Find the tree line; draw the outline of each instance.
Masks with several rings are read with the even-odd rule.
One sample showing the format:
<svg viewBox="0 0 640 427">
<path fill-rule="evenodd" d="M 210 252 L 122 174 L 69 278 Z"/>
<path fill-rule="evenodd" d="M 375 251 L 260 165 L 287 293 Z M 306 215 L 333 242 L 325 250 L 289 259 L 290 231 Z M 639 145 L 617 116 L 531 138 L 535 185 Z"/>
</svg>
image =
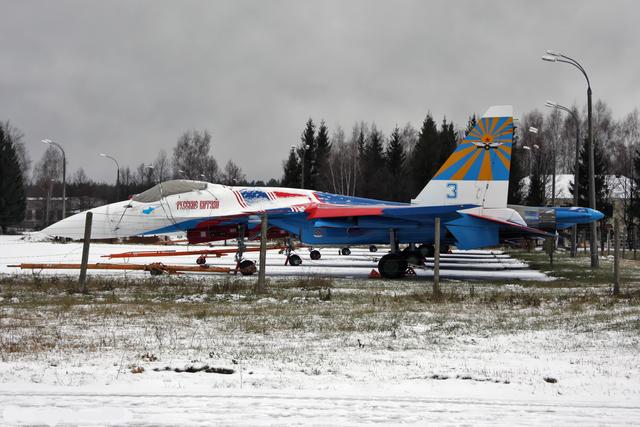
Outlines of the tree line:
<svg viewBox="0 0 640 427">
<path fill-rule="evenodd" d="M 453 151 L 456 145 L 475 124 L 475 116 L 470 117 L 464 128 L 459 128 L 445 118 L 438 123 L 431 113 L 427 113 L 419 129 L 408 123 L 403 126 L 396 126 L 386 135 L 376 124 L 363 121 L 355 123 L 348 134 L 338 125 L 332 132 L 323 120 L 318 123 L 309 118 L 302 128 L 300 139 L 289 149 L 287 158 L 283 162 L 283 178 L 266 181 L 249 181 L 239 166 L 230 159 L 221 169 L 212 153 L 211 135 L 206 129 L 183 132 L 170 153 L 161 150 L 151 165 L 142 163 L 132 168 L 126 165 L 120 169 L 120 198 L 141 192 L 155 183 L 171 179 L 195 179 L 231 185 L 260 185 L 300 188 L 308 188 L 340 194 L 406 202 L 417 195 Z M 576 127 L 580 134 L 580 156 L 579 205 L 588 206 L 586 137 L 587 133 L 586 112 L 574 106 L 571 110 L 577 118 L 554 109 L 545 113 L 535 110 L 523 114 L 518 122 L 512 154 L 508 203 L 540 206 L 549 204 L 551 199 L 551 177 L 554 167 L 557 174 L 574 174 Z M 611 216 L 614 192 L 624 191 L 630 197 L 622 198 L 624 221 L 627 226 L 640 221 L 640 116 L 637 109 L 618 120 L 614 119 L 611 110 L 603 100 L 594 103 L 593 116 L 597 208 Z M 24 204 L 20 200 L 27 196 L 42 197 L 61 194 L 62 157 L 58 149 L 50 146 L 32 168 L 24 142 L 24 134 L 9 122 L 1 122 L 0 127 L 0 178 L 0 227 L 18 223 L 23 219 Z M 67 196 L 89 196 L 107 201 L 115 201 L 116 185 L 94 182 L 81 168 L 67 175 Z M 629 188 L 614 188 L 606 176 L 628 176 L 622 183 Z M 528 131 L 530 127 L 537 127 L 537 135 Z M 527 186 L 522 184 L 525 177 L 529 177 Z"/>
<path fill-rule="evenodd" d="M 348 139 L 340 126 L 330 135 L 325 122 L 321 121 L 317 129 L 312 118 L 308 119 L 302 132 L 299 144 L 291 147 L 288 157 L 283 163 L 283 175 L 281 182 L 282 187 L 306 188 L 346 195 L 407 202 L 420 191 L 437 171 L 440 166 L 455 149 L 458 135 L 453 124 L 444 119 L 439 126 L 430 113 L 425 116 L 421 129 L 417 131 L 408 123 L 402 129 L 396 125 L 388 137 L 374 124 L 359 122 L 354 125 Z"/>
</svg>

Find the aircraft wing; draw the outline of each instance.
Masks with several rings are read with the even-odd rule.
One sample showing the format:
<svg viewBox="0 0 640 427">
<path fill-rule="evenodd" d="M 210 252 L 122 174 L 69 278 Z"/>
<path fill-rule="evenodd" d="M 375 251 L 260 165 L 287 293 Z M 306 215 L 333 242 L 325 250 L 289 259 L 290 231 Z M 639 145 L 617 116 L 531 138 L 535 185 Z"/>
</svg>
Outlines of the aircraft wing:
<svg viewBox="0 0 640 427">
<path fill-rule="evenodd" d="M 502 241 L 508 238 L 521 238 L 525 237 L 538 238 L 553 237 L 554 235 L 541 230 L 501 218 L 470 212 L 470 206 L 421 206 L 409 205 L 405 206 L 389 205 L 367 206 L 312 205 L 306 209 L 307 221 L 314 221 L 316 227 L 342 227 L 401 228 L 419 225 L 433 224 L 436 217 L 441 219 L 442 227 L 456 239 L 456 246 L 462 249 L 468 249 L 480 247 L 497 245 Z"/>
</svg>

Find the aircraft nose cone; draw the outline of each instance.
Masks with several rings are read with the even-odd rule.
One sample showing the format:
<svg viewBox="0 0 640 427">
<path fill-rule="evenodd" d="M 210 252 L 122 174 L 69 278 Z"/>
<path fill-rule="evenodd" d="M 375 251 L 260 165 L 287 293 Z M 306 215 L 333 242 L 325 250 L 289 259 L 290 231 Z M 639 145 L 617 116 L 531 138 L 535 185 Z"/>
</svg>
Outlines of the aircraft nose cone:
<svg viewBox="0 0 640 427">
<path fill-rule="evenodd" d="M 41 232 L 49 236 L 60 237 L 75 239 L 80 239 L 84 237 L 84 226 L 86 217 L 84 213 L 76 214 L 59 221 L 43 229 Z"/>
<path fill-rule="evenodd" d="M 604 214 L 598 210 L 590 209 L 589 210 L 592 221 L 598 221 L 603 219 L 604 218 Z"/>
<path fill-rule="evenodd" d="M 121 217 L 123 210 L 121 202 L 90 209 L 93 215 L 92 220 L 91 238 L 96 239 L 120 237 L 115 228 L 116 220 Z M 83 239 L 87 211 L 70 216 L 42 230 L 41 232 L 50 236 L 74 239 Z"/>
</svg>

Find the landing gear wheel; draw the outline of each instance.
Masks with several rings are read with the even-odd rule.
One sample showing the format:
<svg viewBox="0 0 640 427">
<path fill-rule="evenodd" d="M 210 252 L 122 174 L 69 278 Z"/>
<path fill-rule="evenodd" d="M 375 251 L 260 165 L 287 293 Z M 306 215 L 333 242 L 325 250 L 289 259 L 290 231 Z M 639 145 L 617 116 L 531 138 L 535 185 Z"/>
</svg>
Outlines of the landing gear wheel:
<svg viewBox="0 0 640 427">
<path fill-rule="evenodd" d="M 302 264 L 302 261 L 301 257 L 295 254 L 291 254 L 293 255 L 290 255 L 289 260 L 290 265 L 294 266 L 298 266 Z"/>
<path fill-rule="evenodd" d="M 403 277 L 407 269 L 408 263 L 401 255 L 397 254 L 387 254 L 380 259 L 378 263 L 378 269 L 382 278 L 395 279 Z"/>
<path fill-rule="evenodd" d="M 206 256 L 204 255 L 200 255 L 196 260 L 196 264 L 201 265 L 207 264 L 206 263 Z"/>
<path fill-rule="evenodd" d="M 434 247 L 435 246 L 426 244 L 423 244 L 419 246 L 417 250 L 425 257 L 433 257 L 435 253 Z"/>
<path fill-rule="evenodd" d="M 342 255 L 347 256 L 351 254 L 351 252 L 350 248 L 346 247 L 344 248 L 342 248 L 340 252 Z"/>
<path fill-rule="evenodd" d="M 238 268 L 238 269 L 242 275 L 250 275 L 254 274 L 257 270 L 256 266 L 254 262 L 249 260 L 243 260 L 245 261 L 240 262 Z"/>
<path fill-rule="evenodd" d="M 425 258 L 419 250 L 412 250 L 408 247 L 401 252 L 401 254 L 408 264 L 413 265 L 423 265 L 425 261 Z"/>
<path fill-rule="evenodd" d="M 313 260 L 318 260 L 321 258 L 321 254 L 319 250 L 314 250 L 310 251 L 310 259 Z"/>
<path fill-rule="evenodd" d="M 371 245 L 369 248 L 369 251 L 372 252 L 377 252 L 377 247 L 375 245 Z"/>
</svg>

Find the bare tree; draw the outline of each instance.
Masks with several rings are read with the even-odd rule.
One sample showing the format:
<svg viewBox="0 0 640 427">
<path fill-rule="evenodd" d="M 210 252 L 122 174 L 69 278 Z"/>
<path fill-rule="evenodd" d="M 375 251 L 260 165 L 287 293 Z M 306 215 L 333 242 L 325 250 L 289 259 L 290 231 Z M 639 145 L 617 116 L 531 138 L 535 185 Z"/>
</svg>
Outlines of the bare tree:
<svg viewBox="0 0 640 427">
<path fill-rule="evenodd" d="M 572 174 L 575 168 L 576 148 L 576 122 L 572 115 L 568 114 L 564 114 L 564 122 L 560 134 L 560 138 L 558 142 L 558 167 L 559 173 Z M 575 105 L 572 109 L 573 113 L 578 117 L 578 126 L 580 126 L 581 121 L 580 114 Z M 583 134 L 580 130 L 582 136 L 586 135 L 586 133 Z"/>
<path fill-rule="evenodd" d="M 218 177 L 218 166 L 214 157 L 210 155 L 211 141 L 211 136 L 209 132 L 205 130 L 201 132 L 195 131 L 185 132 L 179 139 L 176 146 L 173 151 L 173 171 L 175 177 L 179 177 L 182 170 L 185 176 L 191 179 L 203 179 L 210 182 L 215 182 Z"/>
<path fill-rule="evenodd" d="M 146 187 L 150 187 L 158 181 L 156 179 L 153 165 L 149 165 L 142 163 L 137 166 L 134 177 L 134 180 L 137 185 L 141 185 Z"/>
<path fill-rule="evenodd" d="M 345 152 L 345 135 L 343 129 L 338 125 L 334 131 L 331 138 L 332 142 L 332 147 L 329 156 L 329 161 L 327 162 L 328 170 L 327 177 L 333 192 L 339 194 L 345 194 L 348 192 L 347 187 L 347 179 L 345 160 L 343 156 Z"/>
<path fill-rule="evenodd" d="M 406 153 L 410 153 L 415 146 L 419 138 L 419 132 L 415 129 L 411 123 L 407 123 L 404 127 L 401 132 L 400 138 L 404 146 Z"/>
<path fill-rule="evenodd" d="M 79 168 L 73 175 L 71 181 L 72 184 L 79 185 L 85 184 L 89 182 L 89 180 L 83 168 Z"/>
<path fill-rule="evenodd" d="M 556 109 L 552 109 L 544 121 L 544 126 L 540 130 L 542 134 L 542 146 L 546 156 L 548 168 L 547 173 L 550 177 L 547 181 L 547 193 L 553 201 L 558 197 L 558 193 L 561 189 L 555 184 L 554 180 L 559 173 L 559 167 L 562 148 L 562 133 L 564 126 L 564 121 L 560 110 Z"/>
<path fill-rule="evenodd" d="M 614 137 L 616 130 L 616 123 L 613 118 L 611 110 L 605 102 L 601 100 L 597 100 L 593 108 L 593 120 L 592 124 L 593 128 L 593 135 L 594 143 L 600 144 L 600 146 L 604 148 L 606 166 L 607 170 L 611 170 L 614 163 L 611 148 L 613 144 Z"/>
<path fill-rule="evenodd" d="M 153 168 L 155 179 L 159 182 L 163 182 L 169 179 L 171 175 L 170 170 L 170 163 L 169 159 L 165 150 L 160 150 L 156 159 L 153 164 Z"/>
<path fill-rule="evenodd" d="M 352 135 L 348 142 L 345 139 L 345 134 L 342 128 L 338 126 L 331 136 L 332 146 L 329 158 L 328 167 L 328 179 L 332 192 L 352 196 L 356 194 L 360 171 L 359 161 L 360 157 L 360 150 L 359 143 L 364 143 L 369 133 L 367 125 L 363 122 L 355 124 L 352 130 Z"/>
<path fill-rule="evenodd" d="M 527 147 L 526 154 L 526 161 L 524 158 L 522 166 L 529 178 L 529 187 L 525 196 L 527 204 L 537 206 L 545 204 L 546 195 L 545 192 L 548 184 L 549 146 L 543 142 L 544 117 L 542 113 L 536 109 L 523 115 L 521 122 L 523 124 L 518 129 L 519 133 L 518 140 L 523 147 Z M 530 126 L 539 129 L 537 134 L 529 132 Z"/>
<path fill-rule="evenodd" d="M 44 185 L 46 188 L 51 180 L 62 180 L 62 156 L 59 150 L 52 146 L 49 145 L 42 157 L 34 167 L 33 178 L 36 185 L 40 186 Z"/>
<path fill-rule="evenodd" d="M 246 182 L 246 176 L 242 172 L 241 168 L 237 165 L 230 159 L 226 164 L 220 178 L 222 184 L 229 185 L 238 185 Z"/>
</svg>

